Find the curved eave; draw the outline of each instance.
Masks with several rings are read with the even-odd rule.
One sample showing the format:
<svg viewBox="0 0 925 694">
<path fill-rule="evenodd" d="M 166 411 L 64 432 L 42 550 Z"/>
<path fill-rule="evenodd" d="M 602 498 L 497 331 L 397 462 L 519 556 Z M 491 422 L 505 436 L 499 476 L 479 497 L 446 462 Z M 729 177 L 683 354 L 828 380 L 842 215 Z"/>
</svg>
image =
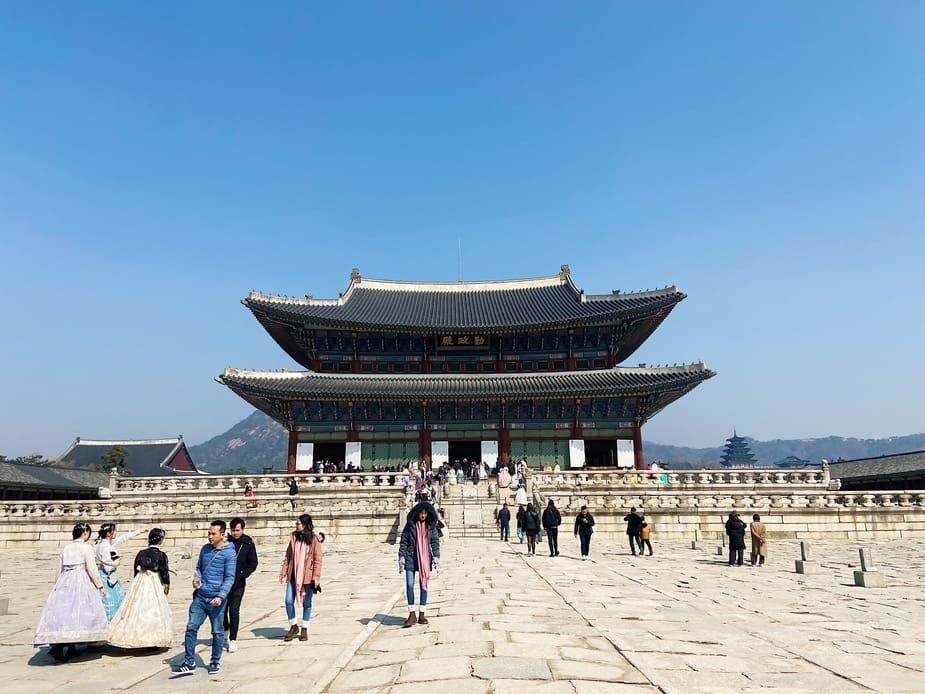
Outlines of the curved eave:
<svg viewBox="0 0 925 694">
<path fill-rule="evenodd" d="M 267 398 L 290 401 L 312 399 L 341 401 L 346 400 L 397 400 L 580 397 L 649 395 L 654 393 L 677 394 L 660 406 L 667 404 L 716 374 L 701 363 L 674 367 L 646 368 L 642 367 L 581 371 L 517 374 L 454 375 L 442 374 L 383 375 L 333 374 L 309 372 L 260 372 L 229 369 L 215 379 L 246 399 Z"/>
<path fill-rule="evenodd" d="M 433 309 L 428 313 L 440 315 L 441 320 L 419 320 L 428 311 L 406 310 L 405 314 L 396 316 L 382 310 L 370 311 L 360 317 L 340 316 L 347 304 L 321 305 L 314 300 L 309 303 L 252 294 L 241 302 L 266 326 L 267 319 L 285 325 L 324 329 L 422 333 L 485 332 L 499 333 L 576 327 L 617 322 L 667 312 L 687 296 L 674 287 L 663 290 L 630 294 L 617 294 L 607 297 L 598 296 L 586 297 L 579 293 L 574 294 L 574 301 L 565 305 L 550 302 L 544 305 L 542 296 L 523 301 L 516 312 L 533 315 L 526 318 L 508 314 L 497 308 L 485 309 L 484 313 L 496 316 L 483 319 L 469 317 L 455 321 L 443 320 L 450 312 Z M 492 294 L 485 293 L 485 302 L 499 304 L 508 300 L 503 291 Z"/>
<path fill-rule="evenodd" d="M 306 316 L 258 307 L 243 301 L 274 341 L 293 359 L 303 367 L 311 368 L 311 356 L 292 338 L 291 331 L 298 328 L 357 331 L 408 332 L 433 334 L 483 331 L 498 334 L 545 329 L 564 329 L 594 325 L 606 325 L 626 321 L 639 321 L 640 327 L 619 344 L 615 356 L 616 362 L 621 363 L 632 355 L 658 327 L 678 303 L 687 297 L 684 293 L 678 292 L 659 301 L 623 311 L 614 311 L 576 318 L 540 323 L 484 327 L 476 326 L 445 328 L 421 325 L 410 327 L 387 324 L 361 324 L 328 320 L 307 320 Z"/>
</svg>

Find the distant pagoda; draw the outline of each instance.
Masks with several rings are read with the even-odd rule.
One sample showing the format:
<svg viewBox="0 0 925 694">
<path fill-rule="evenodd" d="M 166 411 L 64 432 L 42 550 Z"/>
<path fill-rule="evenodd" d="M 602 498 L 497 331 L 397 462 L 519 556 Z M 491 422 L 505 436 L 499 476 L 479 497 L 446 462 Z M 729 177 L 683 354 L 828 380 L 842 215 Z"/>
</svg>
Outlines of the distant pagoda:
<svg viewBox="0 0 925 694">
<path fill-rule="evenodd" d="M 721 465 L 728 468 L 753 468 L 757 467 L 757 462 L 748 445 L 745 438 L 737 436 L 735 430 L 733 437 L 728 438 L 721 460 Z"/>
</svg>

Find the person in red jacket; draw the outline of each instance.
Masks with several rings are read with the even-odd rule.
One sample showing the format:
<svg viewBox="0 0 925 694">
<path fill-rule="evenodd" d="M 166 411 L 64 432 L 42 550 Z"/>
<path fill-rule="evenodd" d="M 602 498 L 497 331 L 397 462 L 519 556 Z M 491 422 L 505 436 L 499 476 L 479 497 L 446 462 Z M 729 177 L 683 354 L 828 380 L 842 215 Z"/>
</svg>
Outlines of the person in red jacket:
<svg viewBox="0 0 925 694">
<path fill-rule="evenodd" d="M 308 641 L 308 626 L 311 616 L 313 596 L 321 591 L 322 552 L 321 545 L 324 540 L 324 534 L 314 532 L 312 517 L 308 514 L 302 514 L 297 518 L 295 530 L 291 535 L 279 576 L 279 582 L 286 585 L 285 606 L 290 628 L 284 638 L 287 642 L 291 641 L 298 635 L 300 641 Z M 302 607 L 301 619 L 297 619 L 295 607 L 298 602 Z"/>
</svg>

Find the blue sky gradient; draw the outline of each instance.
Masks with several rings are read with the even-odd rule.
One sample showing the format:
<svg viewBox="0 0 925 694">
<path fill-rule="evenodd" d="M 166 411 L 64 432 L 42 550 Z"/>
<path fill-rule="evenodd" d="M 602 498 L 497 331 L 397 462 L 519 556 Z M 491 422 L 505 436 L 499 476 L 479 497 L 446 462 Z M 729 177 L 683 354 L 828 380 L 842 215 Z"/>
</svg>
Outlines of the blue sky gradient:
<svg viewBox="0 0 925 694">
<path fill-rule="evenodd" d="M 248 405 L 212 380 L 226 365 L 259 369 L 296 368 L 239 302 L 249 290 L 332 298 L 347 287 L 351 267 L 376 278 L 453 281 L 553 275 L 567 262 L 577 285 L 592 294 L 676 284 L 689 295 L 628 363 L 705 362 L 720 374 L 654 418 L 644 429 L 645 440 L 692 446 L 720 445 L 733 431 L 759 439 L 840 436 L 877 437 L 925 432 L 925 370 L 922 366 L 925 228 L 925 6 L 917 2 L 717 3 L 273 3 L 210 3 L 150 5 L 28 3 L 0 8 L 0 335 L 0 359 L 5 368 L 0 399 L 0 453 L 58 455 L 73 438 L 149 438 L 182 434 L 193 444 L 220 433 L 249 412 Z"/>
</svg>

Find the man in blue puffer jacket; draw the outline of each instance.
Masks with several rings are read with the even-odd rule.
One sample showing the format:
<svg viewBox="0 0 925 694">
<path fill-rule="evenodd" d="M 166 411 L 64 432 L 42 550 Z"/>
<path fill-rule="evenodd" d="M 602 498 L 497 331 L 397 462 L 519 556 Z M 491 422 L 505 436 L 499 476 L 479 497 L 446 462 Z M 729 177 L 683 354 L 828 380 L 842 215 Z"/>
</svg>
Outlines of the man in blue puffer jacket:
<svg viewBox="0 0 925 694">
<path fill-rule="evenodd" d="M 226 599 L 236 577 L 236 555 L 233 547 L 225 542 L 226 523 L 222 520 L 213 520 L 210 525 L 208 533 L 209 543 L 203 546 L 200 552 L 193 580 L 194 590 L 185 637 L 185 654 L 183 663 L 171 672 L 176 676 L 192 675 L 195 671 L 195 648 L 198 631 L 207 616 L 210 620 L 212 635 L 211 657 L 207 672 L 211 675 L 218 674 L 224 639 L 223 623 Z"/>
</svg>

